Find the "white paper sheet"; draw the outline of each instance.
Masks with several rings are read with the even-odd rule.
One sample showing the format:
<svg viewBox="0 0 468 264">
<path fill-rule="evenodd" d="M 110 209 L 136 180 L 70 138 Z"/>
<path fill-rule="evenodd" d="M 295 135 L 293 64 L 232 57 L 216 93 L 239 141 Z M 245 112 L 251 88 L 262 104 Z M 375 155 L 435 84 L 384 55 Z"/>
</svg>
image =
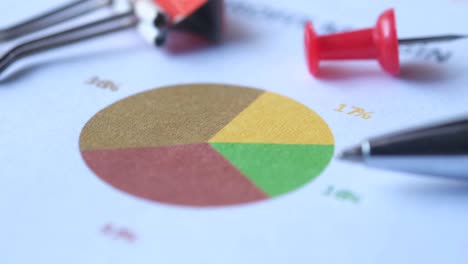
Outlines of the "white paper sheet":
<svg viewBox="0 0 468 264">
<path fill-rule="evenodd" d="M 143 200 L 123 193 L 104 183 L 87 168 L 80 155 L 78 141 L 82 127 L 95 113 L 116 101 L 139 92 L 172 84 L 205 82 L 235 84 L 263 89 L 291 97 L 316 111 L 329 125 L 335 137 L 337 153 L 367 137 L 433 121 L 466 114 L 468 98 L 468 41 L 462 41 L 417 47 L 402 52 L 403 73 L 401 78 L 392 78 L 381 71 L 376 62 L 324 63 L 326 77 L 316 80 L 307 73 L 303 52 L 301 17 L 311 17 L 321 34 L 331 28 L 357 28 L 374 25 L 378 13 L 389 7 L 396 7 L 399 34 L 403 37 L 448 33 L 466 33 L 468 2 L 444 0 L 432 1 L 324 1 L 228 0 L 227 39 L 223 45 L 180 55 L 171 55 L 148 45 L 132 30 L 25 59 L 14 65 L 3 75 L 0 88 L 0 260 L 2 264 L 33 263 L 311 263 L 467 263 L 468 184 L 367 168 L 333 159 L 329 166 L 317 179 L 300 189 L 275 199 L 241 206 L 213 208 L 196 208 L 172 206 Z M 6 25 L 60 3 L 58 0 L 25 2 L 7 0 L 0 2 L 0 25 Z M 373 113 L 371 119 L 352 117 L 336 111 L 340 104 L 361 107 Z M 119 84 L 119 91 L 113 92 L 84 84 L 93 75 Z M 338 190 L 350 191 L 361 199 L 358 203 L 323 195 L 331 185 Z M 434 47 L 452 54 L 448 60 L 438 64 L 427 52 Z M 265 8 L 291 14 L 291 20 L 264 13 Z M 10 43 L 0 46 L 3 51 Z"/>
</svg>

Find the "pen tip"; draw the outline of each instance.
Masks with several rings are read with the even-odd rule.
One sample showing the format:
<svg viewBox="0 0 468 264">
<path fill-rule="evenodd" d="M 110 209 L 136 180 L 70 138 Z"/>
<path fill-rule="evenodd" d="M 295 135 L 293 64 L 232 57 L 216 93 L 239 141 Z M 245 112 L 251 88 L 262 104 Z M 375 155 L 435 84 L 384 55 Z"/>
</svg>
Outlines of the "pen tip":
<svg viewBox="0 0 468 264">
<path fill-rule="evenodd" d="M 337 158 L 342 160 L 355 162 L 359 162 L 363 160 L 362 150 L 360 146 L 359 146 L 345 150 L 338 155 Z"/>
</svg>

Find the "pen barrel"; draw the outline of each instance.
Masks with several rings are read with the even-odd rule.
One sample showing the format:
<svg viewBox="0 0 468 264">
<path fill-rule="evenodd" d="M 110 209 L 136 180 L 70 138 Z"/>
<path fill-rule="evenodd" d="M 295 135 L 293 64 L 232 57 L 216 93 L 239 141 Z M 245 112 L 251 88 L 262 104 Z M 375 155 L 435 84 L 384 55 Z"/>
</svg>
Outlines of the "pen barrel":
<svg viewBox="0 0 468 264">
<path fill-rule="evenodd" d="M 387 137 L 377 138 L 370 141 L 371 153 L 372 156 L 380 156 L 405 155 L 403 156 L 418 155 L 426 156 L 433 155 L 468 155 L 468 125 L 460 125 L 456 126 L 442 126 L 429 129 L 423 129 L 414 131 L 407 133 L 395 134 Z"/>
<path fill-rule="evenodd" d="M 369 152 L 365 155 L 364 159 L 367 164 L 374 167 L 406 172 L 428 175 L 446 177 L 464 180 L 468 180 L 468 120 L 455 122 L 396 134 L 374 139 L 369 141 L 366 148 Z"/>
</svg>

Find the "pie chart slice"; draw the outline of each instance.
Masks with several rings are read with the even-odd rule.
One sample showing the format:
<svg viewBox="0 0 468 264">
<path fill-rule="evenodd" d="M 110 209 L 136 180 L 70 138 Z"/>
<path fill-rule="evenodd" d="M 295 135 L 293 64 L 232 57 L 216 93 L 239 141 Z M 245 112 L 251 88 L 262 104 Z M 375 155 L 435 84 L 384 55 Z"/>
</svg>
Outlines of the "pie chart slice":
<svg viewBox="0 0 468 264">
<path fill-rule="evenodd" d="M 110 186 L 133 196 L 161 203 L 190 206 L 223 206 L 249 203 L 273 198 L 295 190 L 309 183 L 325 170 L 333 154 L 334 148 L 333 136 L 328 126 L 319 115 L 303 105 L 287 97 L 256 89 L 235 86 L 211 84 L 195 84 L 174 86 L 152 90 L 129 97 L 113 104 L 99 112 L 84 126 L 80 138 L 80 148 L 84 161 L 95 174 Z"/>
<path fill-rule="evenodd" d="M 333 144 L 333 137 L 331 133 L 326 133 L 329 129 L 327 125 L 320 116 L 305 106 L 286 97 L 269 92 L 266 92 L 262 94 L 251 104 L 213 137 L 210 142 L 262 143 L 295 144 Z"/>
<path fill-rule="evenodd" d="M 97 175 L 111 185 L 119 189 L 146 199 L 173 204 L 180 204 L 196 206 L 223 205 L 228 205 L 261 200 L 267 198 L 266 194 L 262 191 L 229 162 L 206 143 L 150 148 L 133 148 L 102 150 L 91 150 L 82 152 L 84 159 Z"/>
<path fill-rule="evenodd" d="M 212 146 L 228 160 L 245 175 L 257 186 L 269 196 L 274 197 L 291 191 L 302 186 L 320 174 L 325 168 L 333 152 L 333 146 L 327 145 L 297 145 L 275 144 L 250 144 L 228 143 L 211 143 Z M 290 178 L 285 176 L 290 174 Z"/>
<path fill-rule="evenodd" d="M 104 109 L 95 115 L 82 130 L 80 141 L 81 150 L 96 149 L 104 149 L 165 146 L 172 145 L 205 143 L 264 92 L 260 90 L 239 87 L 231 90 L 229 86 L 217 85 L 191 85 L 189 86 L 175 86 L 163 89 L 157 89 L 135 95 L 120 101 Z"/>
</svg>

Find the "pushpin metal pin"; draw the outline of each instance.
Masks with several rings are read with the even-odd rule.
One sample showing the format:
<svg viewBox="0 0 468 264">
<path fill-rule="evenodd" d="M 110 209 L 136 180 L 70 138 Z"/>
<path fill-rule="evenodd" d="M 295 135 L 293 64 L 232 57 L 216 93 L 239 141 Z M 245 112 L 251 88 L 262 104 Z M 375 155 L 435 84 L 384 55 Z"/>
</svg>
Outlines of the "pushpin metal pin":
<svg viewBox="0 0 468 264">
<path fill-rule="evenodd" d="M 55 9 L 21 23 L 0 31 L 0 42 L 11 40 L 39 31 L 107 6 L 113 6 L 115 10 L 126 10 L 110 17 L 30 41 L 13 48 L 0 58 L 0 73 L 17 60 L 36 53 L 56 48 L 131 28 L 136 27 L 146 40 L 157 46 L 162 46 L 165 42 L 169 31 L 183 31 L 200 35 L 211 41 L 219 41 L 221 34 L 221 26 L 223 4 L 222 0 L 80 0 Z"/>
<path fill-rule="evenodd" d="M 311 22 L 306 23 L 304 36 L 306 57 L 308 63 L 309 71 L 316 77 L 319 72 L 319 64 L 321 60 L 344 60 L 367 59 L 376 59 L 385 71 L 395 76 L 399 75 L 400 71 L 399 52 L 399 45 L 419 43 L 424 43 L 455 40 L 467 37 L 463 35 L 451 35 L 427 37 L 404 39 L 398 39 L 396 27 L 394 9 L 389 9 L 382 13 L 377 20 L 375 27 L 366 29 L 345 32 L 321 36 L 317 36 L 314 30 Z"/>
</svg>

